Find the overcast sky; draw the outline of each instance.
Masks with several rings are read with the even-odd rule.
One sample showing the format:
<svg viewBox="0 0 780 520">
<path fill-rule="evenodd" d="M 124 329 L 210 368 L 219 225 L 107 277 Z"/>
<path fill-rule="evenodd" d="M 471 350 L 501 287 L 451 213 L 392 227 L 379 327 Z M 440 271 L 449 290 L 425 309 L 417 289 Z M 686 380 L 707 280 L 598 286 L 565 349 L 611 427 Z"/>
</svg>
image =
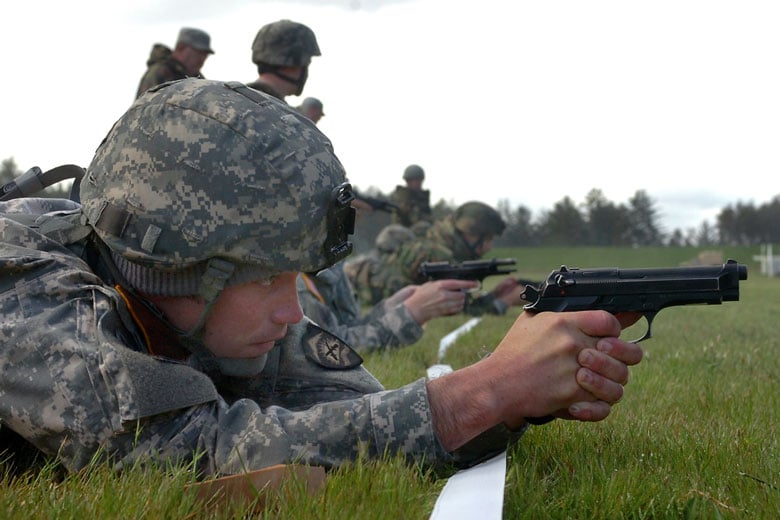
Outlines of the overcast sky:
<svg viewBox="0 0 780 520">
<path fill-rule="evenodd" d="M 410 162 L 424 166 L 433 201 L 444 199 L 455 204 L 477 199 L 494 205 L 502 199 L 531 208 L 535 216 L 567 195 L 580 204 L 589 190 L 599 188 L 613 202 L 624 203 L 639 189 L 656 201 L 665 229 L 697 227 L 705 219 L 711 222 L 722 207 L 739 202 L 763 203 L 779 194 L 780 90 L 780 2 L 773 0 L 534 1 L 506 0 L 299 0 L 295 1 L 201 0 L 99 0 L 2 2 L 0 109 L 0 159 L 14 157 L 22 171 L 36 164 L 45 169 L 69 162 L 87 166 L 97 145 L 113 123 L 132 102 L 151 47 L 156 41 L 172 46 L 180 26 L 200 27 L 211 34 L 214 51 L 202 71 L 210 79 L 249 81 L 257 78 L 249 47 L 260 26 L 285 17 L 311 26 L 324 54 L 313 61 L 304 95 L 320 97 L 327 113 L 318 125 L 330 138 L 353 183 L 362 190 L 373 186 L 387 193 L 401 180 L 402 171 Z"/>
</svg>

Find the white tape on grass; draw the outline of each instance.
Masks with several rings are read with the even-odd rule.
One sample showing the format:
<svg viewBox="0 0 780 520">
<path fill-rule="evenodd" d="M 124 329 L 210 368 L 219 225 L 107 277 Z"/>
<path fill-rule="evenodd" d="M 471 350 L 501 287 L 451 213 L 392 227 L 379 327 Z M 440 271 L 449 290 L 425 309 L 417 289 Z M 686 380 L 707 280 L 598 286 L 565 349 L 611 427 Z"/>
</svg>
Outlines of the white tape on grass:
<svg viewBox="0 0 780 520">
<path fill-rule="evenodd" d="M 438 360 L 442 361 L 446 353 L 446 351 L 455 341 L 458 337 L 469 331 L 481 321 L 481 317 L 474 317 L 465 323 L 443 337 L 440 341 L 438 353 Z"/>
<path fill-rule="evenodd" d="M 450 478 L 438 498 L 431 516 L 429 520 L 454 520 L 463 519 L 498 520 L 502 519 L 506 465 L 506 451 L 499 455 L 474 467 L 458 472 Z M 438 360 L 442 362 L 448 348 L 462 335 L 470 330 L 482 320 L 476 316 L 443 337 L 439 344 Z M 446 364 L 437 364 L 427 368 L 427 375 L 431 380 L 453 371 L 451 366 Z"/>
<path fill-rule="evenodd" d="M 475 519 L 486 520 L 498 520 L 502 519 L 505 480 L 506 472 L 506 451 L 501 454 L 471 468 L 459 471 L 449 479 L 438 498 L 429 520 L 471 520 Z"/>
</svg>

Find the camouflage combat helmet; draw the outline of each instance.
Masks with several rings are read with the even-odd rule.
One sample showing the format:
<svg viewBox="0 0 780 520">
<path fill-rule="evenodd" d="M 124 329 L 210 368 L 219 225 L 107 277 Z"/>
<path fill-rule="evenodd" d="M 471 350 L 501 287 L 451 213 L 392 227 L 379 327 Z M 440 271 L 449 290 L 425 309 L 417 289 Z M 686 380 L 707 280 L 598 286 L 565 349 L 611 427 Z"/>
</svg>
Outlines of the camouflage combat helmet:
<svg viewBox="0 0 780 520">
<path fill-rule="evenodd" d="M 455 228 L 464 233 L 481 236 L 490 235 L 497 236 L 501 234 L 505 227 L 505 223 L 499 213 L 494 209 L 488 205 L 481 202 L 473 201 L 459 206 L 456 210 L 453 217 Z"/>
<path fill-rule="evenodd" d="M 88 223 L 110 249 L 115 262 L 135 288 L 151 294 L 176 295 L 206 294 L 213 282 L 222 287 L 254 279 L 269 279 L 283 271 L 315 272 L 335 263 L 352 249 L 347 237 L 352 228 L 351 188 L 345 182 L 345 173 L 327 138 L 301 114 L 266 95 L 238 83 L 189 79 L 153 88 L 127 111 L 114 125 L 97 150 L 81 186 L 82 207 Z M 177 280 L 177 287 L 164 286 L 172 276 Z"/>
<path fill-rule="evenodd" d="M 391 224 L 384 227 L 377 236 L 375 240 L 375 245 L 378 250 L 384 253 L 390 253 L 396 250 L 402 244 L 415 239 L 415 234 L 411 229 L 399 224 Z"/>
<path fill-rule="evenodd" d="M 411 164 L 404 169 L 403 180 L 411 180 L 415 179 L 420 180 L 424 180 L 425 176 L 423 168 L 415 164 Z"/>
<path fill-rule="evenodd" d="M 264 63 L 269 65 L 299 67 L 305 67 L 309 65 L 313 56 L 320 56 L 321 54 L 314 32 L 308 26 L 289 20 L 280 20 L 264 26 L 259 30 L 252 45 L 252 61 L 256 64 Z"/>
</svg>

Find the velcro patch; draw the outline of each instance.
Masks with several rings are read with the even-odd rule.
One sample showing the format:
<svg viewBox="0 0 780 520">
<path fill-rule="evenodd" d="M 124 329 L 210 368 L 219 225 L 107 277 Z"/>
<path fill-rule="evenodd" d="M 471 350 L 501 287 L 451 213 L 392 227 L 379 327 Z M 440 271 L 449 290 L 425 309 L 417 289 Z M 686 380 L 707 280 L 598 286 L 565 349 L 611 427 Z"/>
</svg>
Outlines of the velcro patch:
<svg viewBox="0 0 780 520">
<path fill-rule="evenodd" d="M 304 353 L 307 359 L 323 367 L 333 369 L 341 370 L 354 368 L 360 366 L 363 362 L 362 357 L 341 339 L 334 335 L 324 330 L 310 322 L 302 338 L 302 345 Z"/>
</svg>

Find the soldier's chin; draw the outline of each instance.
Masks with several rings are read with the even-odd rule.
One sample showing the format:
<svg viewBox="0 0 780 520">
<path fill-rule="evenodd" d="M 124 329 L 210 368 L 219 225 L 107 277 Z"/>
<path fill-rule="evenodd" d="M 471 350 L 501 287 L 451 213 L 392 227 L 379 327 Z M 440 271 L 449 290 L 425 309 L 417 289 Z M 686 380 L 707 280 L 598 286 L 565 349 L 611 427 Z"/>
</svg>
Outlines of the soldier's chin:
<svg viewBox="0 0 780 520">
<path fill-rule="evenodd" d="M 263 370 L 267 360 L 267 354 L 252 358 L 215 358 L 220 371 L 223 375 L 231 377 L 248 378 L 256 376 Z"/>
</svg>

